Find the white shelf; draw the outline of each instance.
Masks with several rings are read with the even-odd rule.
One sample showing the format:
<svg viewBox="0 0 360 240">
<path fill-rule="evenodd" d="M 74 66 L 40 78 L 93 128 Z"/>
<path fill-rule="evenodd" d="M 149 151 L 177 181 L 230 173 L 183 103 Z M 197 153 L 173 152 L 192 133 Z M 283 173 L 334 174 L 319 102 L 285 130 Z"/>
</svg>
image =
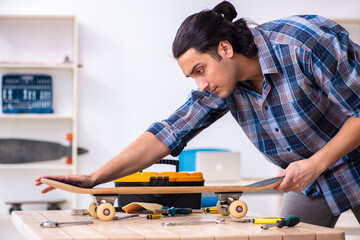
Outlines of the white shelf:
<svg viewBox="0 0 360 240">
<path fill-rule="evenodd" d="M 38 169 L 44 169 L 48 170 L 52 169 L 61 170 L 67 170 L 71 171 L 73 170 L 73 166 L 71 164 L 59 163 L 48 163 L 50 162 L 43 163 L 39 162 L 35 162 L 35 163 L 13 164 L 0 164 L 0 170 L 10 170 L 33 169 L 31 170 Z"/>
<path fill-rule="evenodd" d="M 73 119 L 74 118 L 70 115 L 51 114 L 27 114 L 23 113 L 25 114 L 0 114 L 0 119 L 34 119 L 38 120 L 41 119 L 52 120 L 50 119 L 57 120 L 68 120 L 72 121 Z"/>
<path fill-rule="evenodd" d="M 54 64 L 48 63 L 50 64 L 44 63 L 0 63 L 0 68 L 7 69 L 55 69 L 72 70 L 75 68 L 74 64 Z"/>
<path fill-rule="evenodd" d="M 75 21 L 76 17 L 77 16 L 69 15 L 56 15 L 58 16 L 50 15 L 0 15 L 0 19 L 1 21 L 8 20 L 29 20 L 33 21 L 36 20 L 47 21 L 49 20 L 62 21 L 66 20 Z"/>
</svg>

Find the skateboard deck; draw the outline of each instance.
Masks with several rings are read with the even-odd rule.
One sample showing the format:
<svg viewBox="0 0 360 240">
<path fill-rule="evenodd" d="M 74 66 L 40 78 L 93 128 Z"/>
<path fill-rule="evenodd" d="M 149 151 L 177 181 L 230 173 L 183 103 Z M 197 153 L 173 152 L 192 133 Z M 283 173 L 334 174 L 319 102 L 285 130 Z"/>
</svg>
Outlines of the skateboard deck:
<svg viewBox="0 0 360 240">
<path fill-rule="evenodd" d="M 12 206 L 9 208 L 9 212 L 11 215 L 12 211 L 19 211 L 23 210 L 21 208 L 22 205 L 31 204 L 47 204 L 47 210 L 61 210 L 60 205 L 65 203 L 67 201 L 65 200 L 60 200 L 56 201 L 54 200 L 51 200 L 47 201 L 10 201 L 4 203 Z"/>
<path fill-rule="evenodd" d="M 252 191 L 259 191 L 264 190 L 278 186 L 283 180 L 283 178 L 270 178 L 244 186 L 177 186 L 167 187 L 163 186 L 161 187 L 124 187 L 102 188 L 82 188 L 63 183 L 58 181 L 47 179 L 41 179 L 41 182 L 55 188 L 74 193 L 83 194 L 91 194 L 94 200 L 89 207 L 89 212 L 91 216 L 106 221 L 113 220 L 116 211 L 113 205 L 118 195 L 119 194 L 176 194 L 199 193 L 215 193 L 218 197 L 219 200 L 216 206 L 219 213 L 223 215 L 231 215 L 236 218 L 240 218 L 246 215 L 247 211 L 247 206 L 245 202 L 235 199 L 239 199 L 243 192 Z"/>
<path fill-rule="evenodd" d="M 91 194 L 95 195 L 110 194 L 170 194 L 193 193 L 225 193 L 238 192 L 255 191 L 259 191 L 268 189 L 273 188 L 277 186 L 282 182 L 283 178 L 270 178 L 249 185 L 243 186 L 191 186 L 161 187 L 124 187 L 102 188 L 81 188 L 57 181 L 48 179 L 41 179 L 41 182 L 55 188 L 74 193 L 83 194 Z"/>
<path fill-rule="evenodd" d="M 21 163 L 25 163 L 41 161 L 54 160 L 59 159 L 63 157 L 71 157 L 71 152 L 72 150 L 70 146 L 64 146 L 58 143 L 53 142 L 41 141 L 25 139 L 13 139 L 0 139 L 0 163 L 12 164 Z M 78 148 L 77 151 L 78 155 L 80 155 L 88 152 L 87 150 L 82 148 Z"/>
</svg>

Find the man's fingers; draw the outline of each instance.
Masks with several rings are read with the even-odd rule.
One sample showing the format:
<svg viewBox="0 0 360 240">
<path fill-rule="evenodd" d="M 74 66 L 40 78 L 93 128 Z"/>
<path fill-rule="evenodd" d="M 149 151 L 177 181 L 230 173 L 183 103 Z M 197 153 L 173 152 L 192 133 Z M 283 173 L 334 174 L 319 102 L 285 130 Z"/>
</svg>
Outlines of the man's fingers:
<svg viewBox="0 0 360 240">
<path fill-rule="evenodd" d="M 43 194 L 48 193 L 48 192 L 53 190 L 56 188 L 52 187 L 48 187 L 44 189 L 40 192 Z"/>
<path fill-rule="evenodd" d="M 276 174 L 276 178 L 280 178 L 285 177 L 286 173 L 286 171 L 284 171 L 282 172 L 277 175 Z"/>
</svg>

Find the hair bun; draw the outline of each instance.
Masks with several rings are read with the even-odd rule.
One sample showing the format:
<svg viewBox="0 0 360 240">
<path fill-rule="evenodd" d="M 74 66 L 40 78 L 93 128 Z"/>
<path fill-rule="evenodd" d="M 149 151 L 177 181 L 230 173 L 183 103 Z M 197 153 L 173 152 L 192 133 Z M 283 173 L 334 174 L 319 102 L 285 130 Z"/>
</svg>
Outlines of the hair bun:
<svg viewBox="0 0 360 240">
<path fill-rule="evenodd" d="M 237 15 L 237 13 L 234 6 L 229 2 L 225 1 L 224 1 L 220 3 L 213 8 L 212 11 L 222 15 L 225 19 L 232 22 L 233 20 Z"/>
</svg>

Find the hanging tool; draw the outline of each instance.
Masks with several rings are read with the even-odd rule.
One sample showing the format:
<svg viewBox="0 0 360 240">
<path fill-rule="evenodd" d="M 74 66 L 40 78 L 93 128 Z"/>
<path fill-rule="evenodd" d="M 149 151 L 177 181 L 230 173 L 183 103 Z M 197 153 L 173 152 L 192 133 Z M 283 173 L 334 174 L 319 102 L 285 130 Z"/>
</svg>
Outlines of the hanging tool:
<svg viewBox="0 0 360 240">
<path fill-rule="evenodd" d="M 170 207 L 172 208 L 167 207 L 163 207 L 160 209 L 152 211 L 155 213 L 153 214 L 161 214 L 166 216 L 169 215 L 174 216 L 176 214 L 185 214 L 187 215 L 192 213 L 193 212 L 191 208 L 178 208 Z"/>
<path fill-rule="evenodd" d="M 206 224 L 213 223 L 218 224 L 226 221 L 224 220 L 226 219 L 215 219 L 217 220 L 205 221 L 189 222 L 169 222 L 161 223 L 162 226 L 170 226 L 187 225 L 193 225 Z"/>
<path fill-rule="evenodd" d="M 66 222 L 57 222 L 50 221 L 42 223 L 41 222 L 40 226 L 46 228 L 52 228 L 59 227 L 61 225 L 76 225 L 89 224 L 93 224 L 93 221 L 82 221 Z"/>
<path fill-rule="evenodd" d="M 261 228 L 265 230 L 271 227 L 275 227 L 274 226 L 281 228 L 284 226 L 286 226 L 291 227 L 296 225 L 300 222 L 300 218 L 296 216 L 291 216 L 276 222 L 277 223 L 270 224 L 266 224 L 261 226 Z"/>
<path fill-rule="evenodd" d="M 270 224 L 277 223 L 277 221 L 280 221 L 286 218 L 276 217 L 264 217 L 262 218 L 244 219 L 235 219 L 230 221 L 232 222 L 247 223 L 264 224 Z"/>
</svg>

